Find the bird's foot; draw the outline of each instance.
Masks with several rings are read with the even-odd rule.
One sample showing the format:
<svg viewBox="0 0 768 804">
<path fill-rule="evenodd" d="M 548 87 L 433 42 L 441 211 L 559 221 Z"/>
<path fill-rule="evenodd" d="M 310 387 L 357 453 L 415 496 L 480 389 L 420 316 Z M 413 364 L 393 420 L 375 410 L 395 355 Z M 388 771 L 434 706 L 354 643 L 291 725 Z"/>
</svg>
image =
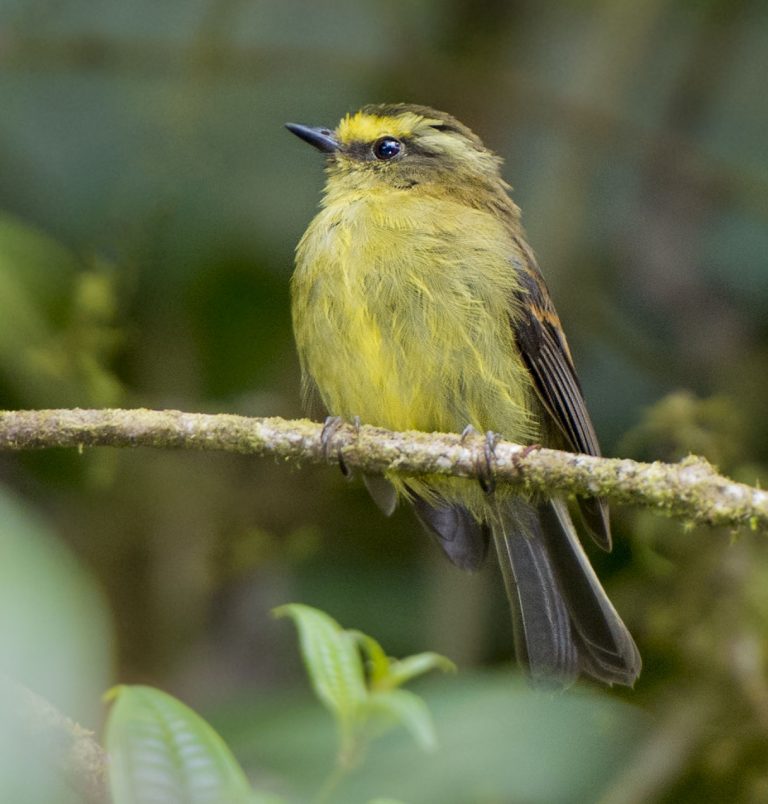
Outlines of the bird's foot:
<svg viewBox="0 0 768 804">
<path fill-rule="evenodd" d="M 327 416 L 320 435 L 321 449 L 324 457 L 326 461 L 331 462 L 332 458 L 330 445 L 333 437 L 343 424 L 343 420 L 341 416 Z M 351 472 L 344 460 L 339 450 L 335 456 L 340 469 L 345 478 L 350 477 Z"/>
<path fill-rule="evenodd" d="M 492 431 L 487 431 L 485 435 L 483 454 L 483 459 L 478 464 L 478 481 L 484 493 L 488 495 L 493 494 L 496 488 L 496 480 L 494 475 L 495 455 L 495 448 L 497 440 L 497 434 Z"/>
<path fill-rule="evenodd" d="M 477 461 L 478 482 L 484 492 L 489 495 L 495 491 L 496 485 L 496 481 L 494 475 L 495 453 L 495 447 L 498 436 L 492 431 L 487 431 L 485 435 L 483 454 L 483 458 Z M 478 431 L 469 423 L 463 430 L 460 437 L 461 444 L 470 436 L 479 435 Z"/>
<path fill-rule="evenodd" d="M 320 437 L 321 447 L 325 460 L 331 462 L 331 454 L 330 443 L 332 438 L 340 428 L 344 422 L 341 416 L 328 416 L 325 420 Z M 342 475 L 346 478 L 352 477 L 352 470 L 348 467 L 339 449 L 336 454 L 336 458 Z M 360 416 L 354 416 L 352 423 L 356 433 L 359 434 L 361 423 Z"/>
</svg>

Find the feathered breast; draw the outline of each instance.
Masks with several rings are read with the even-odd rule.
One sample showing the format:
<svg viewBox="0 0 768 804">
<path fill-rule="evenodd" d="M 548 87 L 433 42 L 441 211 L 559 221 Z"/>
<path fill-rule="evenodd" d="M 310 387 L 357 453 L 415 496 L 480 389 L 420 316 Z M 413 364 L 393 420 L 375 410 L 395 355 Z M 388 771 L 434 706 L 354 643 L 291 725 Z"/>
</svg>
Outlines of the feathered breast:
<svg viewBox="0 0 768 804">
<path fill-rule="evenodd" d="M 459 430 L 469 423 L 481 430 L 492 429 L 519 440 L 535 438 L 531 409 L 531 381 L 516 349 L 510 321 L 519 284 L 514 264 L 514 246 L 505 227 L 494 215 L 450 201 L 392 190 L 330 204 L 317 215 L 297 248 L 297 268 L 292 283 L 294 328 L 302 366 L 308 381 L 315 383 L 330 413 L 394 429 Z"/>
</svg>

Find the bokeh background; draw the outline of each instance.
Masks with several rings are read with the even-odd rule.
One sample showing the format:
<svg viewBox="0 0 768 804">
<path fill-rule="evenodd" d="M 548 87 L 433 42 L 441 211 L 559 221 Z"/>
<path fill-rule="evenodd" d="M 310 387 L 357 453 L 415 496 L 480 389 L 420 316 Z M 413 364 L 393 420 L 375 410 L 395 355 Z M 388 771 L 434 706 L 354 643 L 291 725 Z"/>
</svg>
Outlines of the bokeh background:
<svg viewBox="0 0 768 804">
<path fill-rule="evenodd" d="M 745 483 L 766 483 L 768 454 L 768 5 L 760 0 L 640 0 L 545 2 L 526 0 L 344 0 L 328 3 L 299 0 L 58 0 L 1 0 L 0 5 L 0 406 L 7 408 L 134 406 L 291 417 L 302 415 L 289 316 L 288 284 L 295 244 L 316 208 L 322 183 L 322 160 L 281 128 L 285 121 L 329 125 L 366 102 L 416 101 L 452 112 L 499 154 L 564 323 L 606 454 L 669 461 L 696 452 Z M 180 696 L 216 724 L 258 785 L 298 801 L 317 790 L 333 756 L 333 723 L 309 694 L 291 627 L 270 617 L 272 607 L 295 600 L 321 607 L 345 625 L 373 634 L 393 656 L 436 649 L 457 661 L 460 675 L 418 685 L 432 707 L 443 748 L 427 758 L 395 731 L 372 749 L 368 763 L 337 792 L 339 802 L 389 795 L 411 802 L 768 801 L 768 550 L 764 535 L 691 528 L 648 511 L 614 506 L 616 550 L 594 562 L 640 646 L 646 666 L 635 690 L 599 690 L 586 684 L 555 698 L 531 693 L 515 675 L 508 613 L 496 571 L 464 577 L 443 560 L 406 510 L 384 520 L 361 488 L 330 468 L 292 469 L 271 461 L 221 455 L 104 450 L 0 456 L 3 503 L 17 512 L 0 523 L 21 544 L 42 528 L 44 551 L 65 551 L 90 614 L 32 656 L 31 668 L 57 663 L 62 642 L 81 686 L 70 699 L 44 674 L 28 682 L 90 727 L 99 728 L 102 689 L 114 681 L 151 683 Z M 9 623 L 59 588 L 46 556 L 3 598 Z M 2 577 L 21 578 L 7 550 Z"/>
</svg>

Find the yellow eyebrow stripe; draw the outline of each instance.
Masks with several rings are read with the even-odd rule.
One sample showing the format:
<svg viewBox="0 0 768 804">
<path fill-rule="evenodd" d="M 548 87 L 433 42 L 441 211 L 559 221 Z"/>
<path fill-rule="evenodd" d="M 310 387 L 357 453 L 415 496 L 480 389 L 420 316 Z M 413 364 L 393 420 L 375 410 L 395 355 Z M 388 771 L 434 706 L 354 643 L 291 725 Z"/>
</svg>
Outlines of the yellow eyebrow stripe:
<svg viewBox="0 0 768 804">
<path fill-rule="evenodd" d="M 417 114 L 407 113 L 396 116 L 381 116 L 358 112 L 353 115 L 347 115 L 340 123 L 336 131 L 337 138 L 343 146 L 355 142 L 372 142 L 385 135 L 401 138 L 410 136 L 418 129 L 441 121 L 437 120 L 429 120 Z"/>
</svg>

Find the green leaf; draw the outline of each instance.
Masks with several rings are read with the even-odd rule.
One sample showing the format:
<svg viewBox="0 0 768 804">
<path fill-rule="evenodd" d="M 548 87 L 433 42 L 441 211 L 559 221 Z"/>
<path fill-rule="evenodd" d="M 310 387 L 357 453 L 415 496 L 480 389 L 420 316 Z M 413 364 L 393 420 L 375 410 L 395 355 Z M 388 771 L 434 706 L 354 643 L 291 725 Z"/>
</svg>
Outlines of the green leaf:
<svg viewBox="0 0 768 804">
<path fill-rule="evenodd" d="M 445 672 L 456 672 L 456 666 L 450 659 L 435 652 L 424 652 L 398 660 L 394 660 L 390 662 L 387 682 L 390 687 L 398 687 L 417 677 L 438 668 Z"/>
<path fill-rule="evenodd" d="M 302 654 L 313 687 L 318 697 L 337 717 L 343 728 L 348 728 L 357 718 L 361 707 L 367 697 L 363 666 L 354 636 L 343 630 L 337 622 L 320 610 L 301 604 L 288 604 L 273 610 L 276 617 L 288 616 L 293 619 L 298 629 Z"/>
<path fill-rule="evenodd" d="M 155 689 L 143 686 L 120 686 L 114 693 L 115 701 L 107 722 L 106 745 L 111 758 L 110 784 L 114 804 L 251 804 L 256 799 L 244 773 L 219 735 L 198 715 L 172 696 Z"/>
<path fill-rule="evenodd" d="M 372 688 L 377 688 L 381 685 L 386 685 L 390 672 L 391 661 L 376 639 L 358 630 L 349 630 L 348 633 L 354 638 L 366 657 L 366 662 L 368 673 L 369 683 Z"/>
<path fill-rule="evenodd" d="M 423 699 L 407 690 L 399 689 L 374 692 L 369 696 L 368 706 L 371 712 L 379 714 L 405 727 L 412 735 L 421 748 L 428 751 L 435 750 L 437 743 L 431 716 L 426 704 Z"/>
<path fill-rule="evenodd" d="M 456 672 L 456 665 L 446 657 L 434 652 L 425 652 L 398 660 L 388 657 L 378 641 L 363 632 L 356 630 L 351 630 L 347 632 L 354 637 L 366 657 L 369 683 L 371 690 L 385 690 L 401 686 L 409 681 L 434 669 L 439 669 L 445 672 Z"/>
<path fill-rule="evenodd" d="M 327 804 L 362 804 L 377 796 L 399 800 L 408 804 L 474 802 L 556 802 L 560 804 L 597 801 L 620 774 L 628 768 L 651 735 L 652 717 L 641 709 L 587 685 L 555 694 L 532 689 L 525 679 L 505 666 L 494 673 L 463 671 L 455 677 L 432 674 L 420 681 L 419 695 L 426 701 L 435 723 L 439 750 L 427 754 L 417 748 L 410 734 L 387 718 L 386 738 L 371 744 L 362 767 L 345 777 Z M 260 697 L 244 693 L 224 705 L 215 722 L 227 722 L 233 746 L 245 767 L 258 766 L 270 777 L 289 780 L 292 801 L 311 801 L 317 792 L 317 781 L 328 768 L 328 733 L 323 721 L 326 712 L 289 689 Z"/>
</svg>

